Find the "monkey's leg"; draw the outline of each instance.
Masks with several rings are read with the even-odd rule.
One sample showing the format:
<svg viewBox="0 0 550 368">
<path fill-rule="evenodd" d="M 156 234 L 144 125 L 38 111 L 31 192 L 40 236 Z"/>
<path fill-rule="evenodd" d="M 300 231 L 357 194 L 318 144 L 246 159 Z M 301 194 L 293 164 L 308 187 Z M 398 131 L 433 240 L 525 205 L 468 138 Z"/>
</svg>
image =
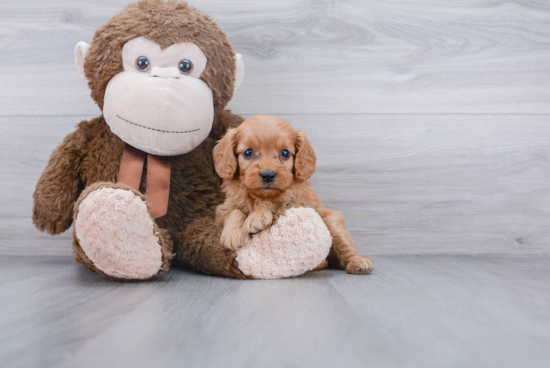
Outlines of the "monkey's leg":
<svg viewBox="0 0 550 368">
<path fill-rule="evenodd" d="M 325 258 L 329 250 L 330 244 L 330 236 L 320 217 L 310 208 L 303 211 L 299 207 L 308 207 L 298 203 L 288 203 L 278 209 L 273 213 L 274 223 L 272 227 L 279 227 L 275 241 L 267 229 L 259 233 L 236 252 L 221 245 L 220 238 L 222 231 L 222 226 L 216 226 L 213 218 L 206 217 L 196 220 L 188 226 L 186 230 L 178 235 L 175 247 L 175 263 L 202 273 L 237 278 L 260 278 L 258 279 L 289 277 L 296 276 L 314 269 L 319 270 L 327 267 L 328 263 Z M 310 244 L 304 244 L 305 253 L 297 250 L 296 245 L 304 231 L 310 234 L 309 238 L 314 241 Z M 297 221 L 305 221 L 302 227 L 292 226 Z M 294 208 L 300 211 L 287 212 L 287 209 Z"/>
<path fill-rule="evenodd" d="M 242 273 L 238 267 L 235 251 L 229 249 L 222 245 L 220 241 L 222 227 L 216 226 L 214 218 L 206 217 L 196 220 L 187 227 L 186 230 L 178 235 L 174 251 L 176 252 L 174 261 L 178 265 L 190 268 L 194 270 L 205 274 L 223 276 L 233 278 L 244 279 L 249 278 Z"/>
<path fill-rule="evenodd" d="M 90 270 L 112 279 L 133 280 L 144 280 L 157 277 L 168 271 L 173 247 L 172 241 L 166 230 L 159 228 L 148 212 L 145 196 L 124 184 L 119 183 L 97 182 L 84 190 L 75 204 L 74 215 L 74 229 L 73 242 L 75 257 L 75 261 L 86 265 Z"/>
</svg>

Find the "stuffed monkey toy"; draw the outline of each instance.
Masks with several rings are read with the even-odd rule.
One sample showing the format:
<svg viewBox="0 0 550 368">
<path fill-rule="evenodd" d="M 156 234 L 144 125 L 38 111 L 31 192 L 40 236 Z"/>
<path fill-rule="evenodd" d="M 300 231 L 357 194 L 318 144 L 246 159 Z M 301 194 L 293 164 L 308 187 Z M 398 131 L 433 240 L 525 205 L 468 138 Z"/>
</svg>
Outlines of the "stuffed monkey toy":
<svg viewBox="0 0 550 368">
<path fill-rule="evenodd" d="M 295 276 L 312 269 L 327 256 L 330 246 L 327 242 L 327 229 L 319 225 L 320 217 L 307 211 L 297 217 L 307 222 L 305 227 L 326 241 L 318 246 L 322 259 L 291 259 L 274 261 L 298 266 L 278 274 L 263 275 L 261 270 L 241 270 L 235 253 L 219 244 L 219 231 L 212 226 L 216 206 L 224 201 L 220 189 L 221 181 L 214 169 L 212 153 L 215 144 L 229 128 L 238 126 L 244 119 L 224 108 L 243 79 L 244 68 L 242 56 L 235 53 L 225 34 L 209 16 L 180 1 L 145 0 L 128 6 L 97 30 L 90 45 L 83 42 L 76 44 L 75 55 L 77 69 L 91 89 L 91 96 L 102 111 L 102 116 L 80 122 L 77 127 L 53 152 L 34 192 L 33 222 L 38 229 L 53 234 L 63 233 L 74 223 L 73 249 L 75 261 L 106 277 L 121 280 L 144 280 L 158 277 L 169 270 L 171 263 L 192 268 L 203 273 L 237 278 Z M 275 228 L 285 233 L 284 213 L 278 213 Z M 256 261 L 262 257 L 273 263 L 272 254 L 254 255 Z M 186 231 L 195 219 L 195 225 Z"/>
</svg>

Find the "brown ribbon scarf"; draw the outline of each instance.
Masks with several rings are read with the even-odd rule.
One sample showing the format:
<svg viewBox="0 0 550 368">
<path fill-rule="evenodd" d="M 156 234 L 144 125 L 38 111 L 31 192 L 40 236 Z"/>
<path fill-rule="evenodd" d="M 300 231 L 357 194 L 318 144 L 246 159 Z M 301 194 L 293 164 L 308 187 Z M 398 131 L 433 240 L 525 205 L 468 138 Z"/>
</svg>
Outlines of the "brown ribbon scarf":
<svg viewBox="0 0 550 368">
<path fill-rule="evenodd" d="M 147 176 L 146 189 L 147 201 L 151 206 L 150 214 L 155 219 L 166 215 L 168 206 L 170 185 L 171 157 L 159 156 L 146 153 L 129 145 L 126 145 L 123 152 L 118 177 L 118 182 L 123 183 L 138 191 L 140 185 L 146 154 L 147 156 Z"/>
</svg>

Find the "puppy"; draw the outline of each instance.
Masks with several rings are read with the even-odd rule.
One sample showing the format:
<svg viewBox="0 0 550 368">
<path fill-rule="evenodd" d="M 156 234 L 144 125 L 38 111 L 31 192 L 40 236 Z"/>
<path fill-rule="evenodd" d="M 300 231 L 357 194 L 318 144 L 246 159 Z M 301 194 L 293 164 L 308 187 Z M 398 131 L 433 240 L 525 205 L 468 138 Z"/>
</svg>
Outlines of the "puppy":
<svg viewBox="0 0 550 368">
<path fill-rule="evenodd" d="M 369 272 L 373 266 L 372 259 L 359 255 L 354 246 L 354 242 L 346 227 L 344 219 L 340 212 L 325 208 L 307 181 L 314 174 L 316 163 L 316 155 L 304 132 L 293 128 L 288 122 L 281 118 L 269 115 L 258 115 L 245 120 L 238 128 L 230 129 L 214 148 L 214 157 L 215 169 L 219 176 L 224 179 L 222 189 L 226 196 L 225 202 L 218 207 L 216 213 L 216 226 L 223 226 L 221 244 L 230 249 L 236 250 L 247 241 L 250 236 L 272 225 L 274 210 L 289 202 L 299 202 L 308 204 L 318 212 L 327 226 L 333 238 L 333 243 L 328 258 L 317 269 L 331 267 L 344 269 L 351 274 L 361 274 Z"/>
</svg>

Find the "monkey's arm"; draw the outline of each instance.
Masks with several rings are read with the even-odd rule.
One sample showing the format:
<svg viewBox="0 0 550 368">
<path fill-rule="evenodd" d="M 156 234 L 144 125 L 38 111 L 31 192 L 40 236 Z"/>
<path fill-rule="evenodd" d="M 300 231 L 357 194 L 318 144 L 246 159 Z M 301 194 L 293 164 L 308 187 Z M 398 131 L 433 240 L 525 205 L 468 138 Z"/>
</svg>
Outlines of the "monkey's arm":
<svg viewBox="0 0 550 368">
<path fill-rule="evenodd" d="M 63 232 L 71 226 L 73 215 L 73 206 L 83 188 L 80 178 L 80 168 L 82 160 L 85 155 L 86 145 L 84 134 L 78 128 L 76 131 L 68 135 L 60 145 L 53 151 L 48 163 L 37 183 L 33 196 L 34 200 L 33 213 L 33 224 L 41 231 L 45 231 L 51 234 L 58 234 Z"/>
</svg>

